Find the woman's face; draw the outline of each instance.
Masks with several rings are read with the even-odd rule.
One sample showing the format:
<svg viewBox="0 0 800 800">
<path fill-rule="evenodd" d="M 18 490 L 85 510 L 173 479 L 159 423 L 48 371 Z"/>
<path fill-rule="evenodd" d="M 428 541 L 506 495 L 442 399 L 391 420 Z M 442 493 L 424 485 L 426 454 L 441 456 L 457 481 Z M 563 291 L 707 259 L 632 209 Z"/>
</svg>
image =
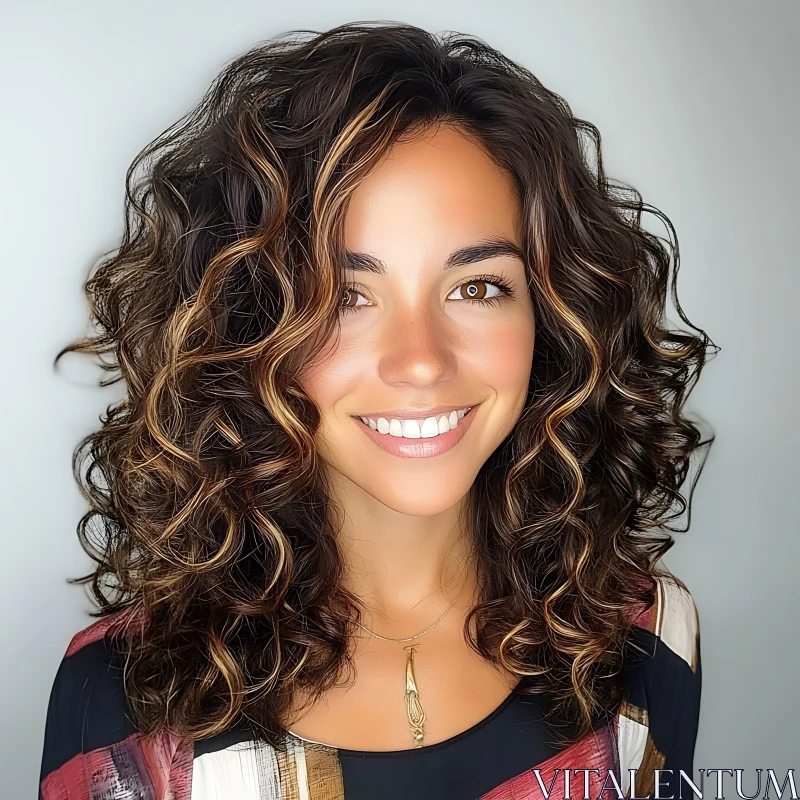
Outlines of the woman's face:
<svg viewBox="0 0 800 800">
<path fill-rule="evenodd" d="M 466 495 L 482 465 L 512 429 L 525 403 L 534 348 L 534 318 L 520 246 L 520 210 L 510 180 L 480 146 L 453 127 L 441 127 L 422 140 L 398 143 L 352 194 L 345 221 L 344 240 L 350 261 L 346 278 L 353 288 L 343 295 L 339 337 L 330 341 L 317 366 L 301 382 L 323 413 L 318 441 L 320 456 L 334 472 L 334 481 L 346 481 L 399 513 L 424 516 L 446 511 Z"/>
</svg>

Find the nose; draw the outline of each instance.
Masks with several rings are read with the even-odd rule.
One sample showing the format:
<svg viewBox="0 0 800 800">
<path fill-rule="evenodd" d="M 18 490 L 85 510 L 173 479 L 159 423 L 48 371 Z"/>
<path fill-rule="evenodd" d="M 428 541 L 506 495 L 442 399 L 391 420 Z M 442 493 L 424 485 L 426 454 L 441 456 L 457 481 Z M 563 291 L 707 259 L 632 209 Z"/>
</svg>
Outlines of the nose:
<svg viewBox="0 0 800 800">
<path fill-rule="evenodd" d="M 447 329 L 447 320 L 443 315 L 438 316 L 429 308 L 417 308 L 395 313 L 394 318 L 383 332 L 379 375 L 387 385 L 408 386 L 425 388 L 454 377 L 457 370 L 457 361 L 450 335 Z"/>
</svg>

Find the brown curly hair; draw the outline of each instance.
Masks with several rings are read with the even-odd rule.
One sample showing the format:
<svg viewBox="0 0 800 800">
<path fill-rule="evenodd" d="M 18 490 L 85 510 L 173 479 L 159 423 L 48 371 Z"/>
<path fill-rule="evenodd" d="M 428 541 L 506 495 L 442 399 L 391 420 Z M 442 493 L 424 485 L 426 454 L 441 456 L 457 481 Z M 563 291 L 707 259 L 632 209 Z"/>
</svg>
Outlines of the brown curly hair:
<svg viewBox="0 0 800 800">
<path fill-rule="evenodd" d="M 514 180 L 524 217 L 523 247 L 538 328 L 529 395 L 517 426 L 483 466 L 467 498 L 481 595 L 463 629 L 474 650 L 521 677 L 520 691 L 546 694 L 552 724 L 570 725 L 576 740 L 619 706 L 625 645 L 637 610 L 653 604 L 657 562 L 674 543 L 667 524 L 688 507 L 681 491 L 693 452 L 703 445 L 699 428 L 681 413 L 713 342 L 687 319 L 677 299 L 678 246 L 671 223 L 631 188 L 609 182 L 603 171 L 599 132 L 530 73 L 477 38 L 453 33 L 438 36 L 412 26 L 361 22 L 323 32 L 296 31 L 261 44 L 227 64 L 197 106 L 141 151 L 127 172 L 123 243 L 89 275 L 85 288 L 98 332 L 61 350 L 94 353 L 112 374 L 102 385 L 124 379 L 128 394 L 76 448 L 72 466 L 91 507 L 78 524 L 79 539 L 98 567 L 78 582 L 90 583 L 102 616 L 117 613 L 126 662 L 125 686 L 135 724 L 146 734 L 169 730 L 197 740 L 246 723 L 262 738 L 280 747 L 281 721 L 299 687 L 318 695 L 338 683 L 351 663 L 347 645 L 361 616 L 355 598 L 343 589 L 336 519 L 314 443 L 320 413 L 297 380 L 336 328 L 343 291 L 342 223 L 350 192 L 399 138 L 444 122 L 470 133 Z M 664 320 L 671 273 L 673 305 L 695 333 L 668 329 Z M 667 241 L 642 229 L 642 211 L 653 211 L 671 231 Z"/>
</svg>

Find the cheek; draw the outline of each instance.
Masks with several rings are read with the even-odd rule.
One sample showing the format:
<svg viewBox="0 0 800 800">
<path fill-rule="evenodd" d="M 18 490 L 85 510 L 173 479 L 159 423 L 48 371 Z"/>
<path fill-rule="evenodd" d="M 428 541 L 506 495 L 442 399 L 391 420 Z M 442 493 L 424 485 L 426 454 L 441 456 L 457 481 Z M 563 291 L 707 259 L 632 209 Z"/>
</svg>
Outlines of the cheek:
<svg viewBox="0 0 800 800">
<path fill-rule="evenodd" d="M 349 340 L 342 335 L 335 350 L 330 346 L 326 348 L 324 356 L 318 356 L 316 366 L 302 378 L 301 384 L 305 390 L 317 403 L 324 415 L 341 398 L 345 396 L 357 386 L 364 369 L 366 352 L 371 349 L 362 341 L 360 346 L 357 340 Z"/>
<path fill-rule="evenodd" d="M 485 383 L 498 391 L 498 393 L 527 391 L 531 371 L 535 335 L 532 318 L 521 314 L 519 317 L 498 323 L 489 330 L 484 330 L 480 336 L 471 336 L 465 344 L 467 351 L 465 355 L 475 373 L 480 375 Z"/>
</svg>

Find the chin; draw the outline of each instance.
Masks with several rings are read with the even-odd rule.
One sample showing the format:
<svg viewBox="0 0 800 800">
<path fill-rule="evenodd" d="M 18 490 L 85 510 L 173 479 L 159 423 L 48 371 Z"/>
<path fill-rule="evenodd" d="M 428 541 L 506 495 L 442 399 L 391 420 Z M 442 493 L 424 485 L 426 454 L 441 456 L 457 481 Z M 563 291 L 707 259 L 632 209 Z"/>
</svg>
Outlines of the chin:
<svg viewBox="0 0 800 800">
<path fill-rule="evenodd" d="M 385 506 L 399 513 L 411 516 L 432 516 L 445 512 L 461 501 L 471 487 L 471 481 L 449 479 L 443 474 L 440 480 L 429 480 L 418 486 L 415 482 L 389 485 L 372 481 L 359 484 L 364 490 Z"/>
</svg>

